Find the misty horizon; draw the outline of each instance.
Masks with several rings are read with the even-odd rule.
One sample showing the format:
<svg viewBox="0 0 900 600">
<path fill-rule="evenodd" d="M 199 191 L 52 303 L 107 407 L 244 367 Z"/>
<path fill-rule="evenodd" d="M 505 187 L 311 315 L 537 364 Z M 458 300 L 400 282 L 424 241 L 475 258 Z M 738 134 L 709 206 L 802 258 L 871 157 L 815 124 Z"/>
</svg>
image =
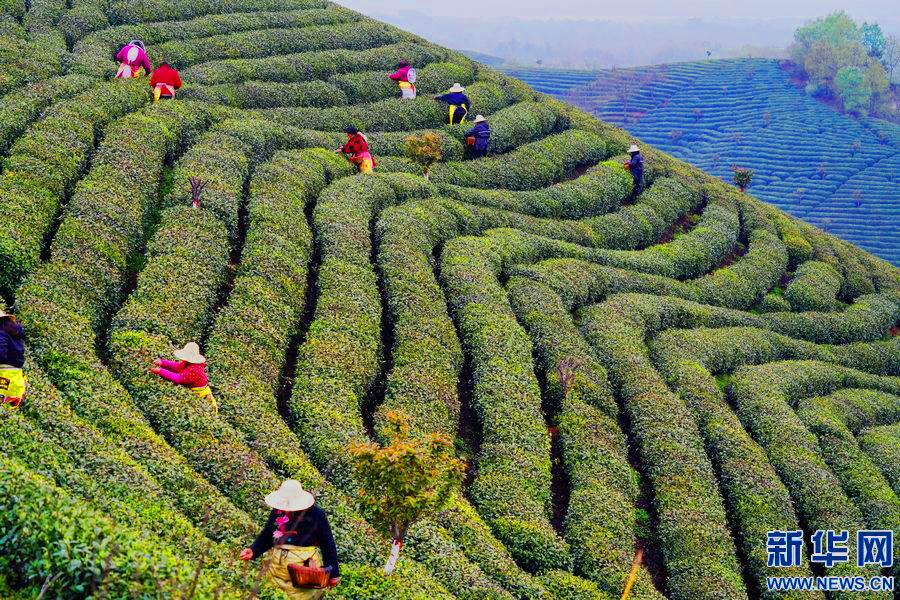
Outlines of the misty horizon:
<svg viewBox="0 0 900 600">
<path fill-rule="evenodd" d="M 529 65 L 540 61 L 545 66 L 572 68 L 601 68 L 626 67 L 714 58 L 781 58 L 792 41 L 794 30 L 805 23 L 843 8 L 839 2 L 791 2 L 789 14 L 768 8 L 779 4 L 769 1 L 743 2 L 724 12 L 721 3 L 648 0 L 642 4 L 640 13 L 621 12 L 619 3 L 588 3 L 577 0 L 560 0 L 553 15 L 546 15 L 546 4 L 527 0 L 516 3 L 517 10 L 500 14 L 513 3 L 503 0 L 487 3 L 464 0 L 454 4 L 456 16 L 446 14 L 445 4 L 426 0 L 396 0 L 388 6 L 373 0 L 340 0 L 344 5 L 457 50 L 482 53 L 502 59 L 509 64 Z M 883 3 L 869 0 L 845 8 L 860 23 L 865 20 L 878 22 L 886 33 L 900 33 L 900 17 Z"/>
</svg>

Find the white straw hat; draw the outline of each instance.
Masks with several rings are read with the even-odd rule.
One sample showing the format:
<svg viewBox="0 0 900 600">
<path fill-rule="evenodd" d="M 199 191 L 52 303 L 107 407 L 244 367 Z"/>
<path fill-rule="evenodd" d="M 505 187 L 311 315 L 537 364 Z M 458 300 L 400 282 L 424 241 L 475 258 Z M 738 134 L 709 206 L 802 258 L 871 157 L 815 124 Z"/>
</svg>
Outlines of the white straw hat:
<svg viewBox="0 0 900 600">
<path fill-rule="evenodd" d="M 480 114 L 475 117 L 474 122 L 477 123 L 486 121 L 486 119 L 482 114 L 481 116 Z"/>
<path fill-rule="evenodd" d="M 202 364 L 206 362 L 206 358 L 202 355 L 200 353 L 198 344 L 194 342 L 189 342 L 181 349 L 175 351 L 174 356 L 179 359 L 194 364 Z"/>
<path fill-rule="evenodd" d="M 462 92 L 466 89 L 462 86 L 458 82 L 453 84 L 449 91 L 452 92 Z"/>
<path fill-rule="evenodd" d="M 309 492 L 304 490 L 299 481 L 288 479 L 282 483 L 279 489 L 269 494 L 265 498 L 265 503 L 269 506 L 275 509 L 293 512 L 307 509 L 313 505 L 315 501 L 313 495 Z"/>
<path fill-rule="evenodd" d="M 627 153 L 640 152 L 640 150 L 638 146 L 634 144 L 632 144 Z"/>
</svg>

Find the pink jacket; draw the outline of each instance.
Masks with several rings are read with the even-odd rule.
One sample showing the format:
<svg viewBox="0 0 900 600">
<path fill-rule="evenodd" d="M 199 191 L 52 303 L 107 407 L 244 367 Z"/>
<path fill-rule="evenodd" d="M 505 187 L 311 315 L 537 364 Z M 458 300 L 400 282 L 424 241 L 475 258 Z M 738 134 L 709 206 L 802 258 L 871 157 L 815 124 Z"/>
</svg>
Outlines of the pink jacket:
<svg viewBox="0 0 900 600">
<path fill-rule="evenodd" d="M 411 67 L 410 66 L 406 66 L 401 68 L 397 71 L 389 76 L 391 79 L 404 82 L 408 82 L 408 73 Z"/>
<path fill-rule="evenodd" d="M 161 359 L 159 375 L 170 382 L 195 388 L 207 386 L 206 364 L 195 364 L 184 361 L 175 362 Z"/>
<path fill-rule="evenodd" d="M 145 51 L 138 46 L 135 46 L 130 44 L 123 47 L 116 56 L 116 60 L 120 63 L 126 63 L 132 66 L 139 66 L 143 67 L 146 73 L 150 74 L 152 70 L 150 62 Z M 130 61 L 128 59 L 128 54 L 131 49 L 137 50 L 137 54 L 134 60 Z"/>
</svg>

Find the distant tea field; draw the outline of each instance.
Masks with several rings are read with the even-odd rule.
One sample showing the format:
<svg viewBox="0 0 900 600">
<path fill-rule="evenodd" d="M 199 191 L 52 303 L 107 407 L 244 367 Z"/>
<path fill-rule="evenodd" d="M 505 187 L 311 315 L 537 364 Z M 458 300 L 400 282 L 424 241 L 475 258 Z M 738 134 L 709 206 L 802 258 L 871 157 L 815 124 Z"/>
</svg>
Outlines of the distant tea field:
<svg viewBox="0 0 900 600">
<path fill-rule="evenodd" d="M 641 139 L 711 173 L 730 180 L 733 164 L 756 171 L 750 193 L 896 264 L 900 264 L 900 125 L 877 119 L 854 119 L 806 96 L 776 60 L 736 59 L 673 64 L 644 68 L 601 71 L 574 71 L 533 68 L 503 69 L 539 90 L 573 103 L 607 121 L 621 125 Z"/>
</svg>

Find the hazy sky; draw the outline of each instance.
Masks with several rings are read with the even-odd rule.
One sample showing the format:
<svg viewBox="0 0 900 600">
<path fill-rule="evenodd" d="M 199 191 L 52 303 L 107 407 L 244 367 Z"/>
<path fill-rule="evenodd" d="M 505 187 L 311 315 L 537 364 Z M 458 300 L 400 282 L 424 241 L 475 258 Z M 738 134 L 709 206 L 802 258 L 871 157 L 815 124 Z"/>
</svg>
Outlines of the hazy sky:
<svg viewBox="0 0 900 600">
<path fill-rule="evenodd" d="M 552 17 L 637 18 L 641 19 L 665 17 L 685 18 L 696 17 L 714 17 L 718 18 L 739 17 L 761 18 L 786 17 L 807 19 L 817 15 L 823 15 L 838 9 L 845 9 L 858 19 L 880 20 L 897 19 L 898 5 L 896 0 L 698 0 L 632 0 L 628 1 L 564 0 L 387 0 L 336 0 L 342 4 L 368 14 L 388 14 L 404 10 L 415 10 L 434 15 L 457 15 L 493 17 Z"/>
</svg>

